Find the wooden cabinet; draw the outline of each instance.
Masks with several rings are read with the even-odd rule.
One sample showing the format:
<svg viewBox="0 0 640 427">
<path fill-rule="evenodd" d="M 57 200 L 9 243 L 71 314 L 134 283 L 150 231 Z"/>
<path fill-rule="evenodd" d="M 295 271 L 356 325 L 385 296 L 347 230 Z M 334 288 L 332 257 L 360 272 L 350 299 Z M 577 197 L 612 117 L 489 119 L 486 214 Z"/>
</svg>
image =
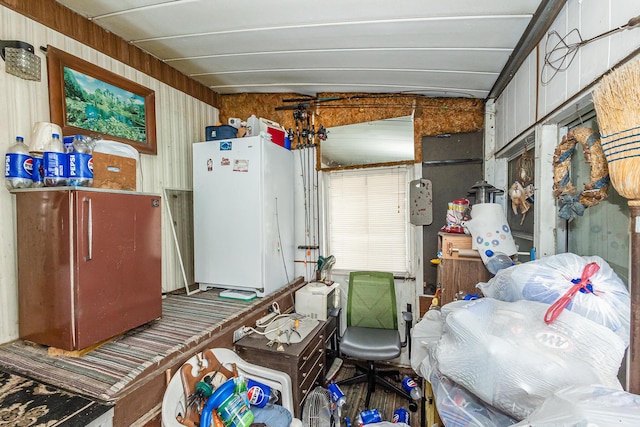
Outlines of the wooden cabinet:
<svg viewBox="0 0 640 427">
<path fill-rule="evenodd" d="M 442 305 L 455 300 L 458 293 L 471 294 L 480 293 L 475 284 L 481 282 L 485 282 L 492 277 L 482 262 L 479 254 L 475 255 L 471 249 L 472 243 L 470 235 L 445 233 L 442 232 L 438 234 L 438 248 L 442 254 L 442 258 L 437 271 L 437 287 L 441 289 L 441 294 L 439 303 Z"/>
<path fill-rule="evenodd" d="M 255 334 L 244 337 L 235 344 L 235 350 L 238 355 L 247 362 L 277 370 L 286 373 L 291 377 L 294 408 L 294 417 L 300 418 L 302 405 L 306 396 L 315 386 L 323 382 L 326 369 L 325 353 L 326 339 L 326 322 L 320 322 L 301 342 L 283 346 L 283 351 L 277 351 L 277 345 L 267 346 L 268 338 Z"/>
</svg>

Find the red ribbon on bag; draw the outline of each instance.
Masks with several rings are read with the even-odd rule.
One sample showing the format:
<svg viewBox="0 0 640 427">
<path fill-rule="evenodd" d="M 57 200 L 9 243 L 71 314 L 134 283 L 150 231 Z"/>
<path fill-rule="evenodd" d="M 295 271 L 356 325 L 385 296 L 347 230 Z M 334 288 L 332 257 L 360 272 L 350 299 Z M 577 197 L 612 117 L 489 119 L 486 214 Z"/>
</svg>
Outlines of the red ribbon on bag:
<svg viewBox="0 0 640 427">
<path fill-rule="evenodd" d="M 584 267 L 581 277 L 579 282 L 575 284 L 561 297 L 551 305 L 544 316 L 544 320 L 546 324 L 549 324 L 556 320 L 559 315 L 570 302 L 578 291 L 582 290 L 587 293 L 591 292 L 587 286 L 590 282 L 590 278 L 597 272 L 599 271 L 600 267 L 597 263 L 591 262 Z"/>
</svg>

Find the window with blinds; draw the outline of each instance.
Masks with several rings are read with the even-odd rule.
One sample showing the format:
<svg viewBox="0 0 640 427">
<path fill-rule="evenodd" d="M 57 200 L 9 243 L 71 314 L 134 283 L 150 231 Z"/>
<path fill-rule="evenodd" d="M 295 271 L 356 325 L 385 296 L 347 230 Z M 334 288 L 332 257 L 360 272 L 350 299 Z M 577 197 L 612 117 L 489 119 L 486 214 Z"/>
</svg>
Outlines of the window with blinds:
<svg viewBox="0 0 640 427">
<path fill-rule="evenodd" d="M 335 269 L 388 271 L 399 274 L 403 274 L 409 271 L 409 244 L 408 195 L 409 171 L 407 167 L 394 167 L 390 168 L 379 168 L 333 171 L 327 174 L 325 194 L 327 205 L 327 234 L 329 251 L 336 259 Z"/>
</svg>

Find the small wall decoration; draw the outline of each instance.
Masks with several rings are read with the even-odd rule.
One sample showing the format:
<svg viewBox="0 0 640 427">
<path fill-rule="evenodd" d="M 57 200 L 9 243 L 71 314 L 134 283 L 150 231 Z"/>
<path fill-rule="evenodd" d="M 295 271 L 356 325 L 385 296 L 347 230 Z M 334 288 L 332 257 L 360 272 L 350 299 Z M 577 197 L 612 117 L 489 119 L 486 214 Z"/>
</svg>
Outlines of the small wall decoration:
<svg viewBox="0 0 640 427">
<path fill-rule="evenodd" d="M 125 78 L 53 47 L 48 45 L 47 52 L 48 80 L 51 121 L 61 126 L 64 135 L 83 134 L 127 143 L 137 149 L 140 153 L 157 154 L 155 122 L 155 92 L 149 89 Z"/>
<path fill-rule="evenodd" d="M 559 217 L 570 221 L 578 216 L 582 216 L 586 208 L 597 205 L 600 201 L 606 198 L 610 180 L 608 166 L 598 134 L 593 129 L 585 127 L 579 127 L 571 130 L 563 137 L 560 143 L 555 149 L 553 161 L 554 171 L 553 195 L 558 199 L 559 209 Z M 582 144 L 585 162 L 591 165 L 590 174 L 590 182 L 585 184 L 583 189 L 579 194 L 571 179 L 571 158 L 575 151 L 577 142 Z"/>
</svg>

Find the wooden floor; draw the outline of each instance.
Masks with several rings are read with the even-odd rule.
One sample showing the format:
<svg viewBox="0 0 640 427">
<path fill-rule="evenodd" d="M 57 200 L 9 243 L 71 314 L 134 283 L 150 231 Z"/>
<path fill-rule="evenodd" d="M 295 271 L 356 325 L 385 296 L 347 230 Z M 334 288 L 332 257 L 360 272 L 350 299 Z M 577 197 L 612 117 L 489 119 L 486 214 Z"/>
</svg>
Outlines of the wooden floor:
<svg viewBox="0 0 640 427">
<path fill-rule="evenodd" d="M 392 421 L 393 414 L 395 410 L 401 407 L 405 408 L 409 413 L 411 427 L 422 427 L 422 415 L 420 410 L 412 413 L 409 409 L 409 401 L 393 392 L 389 392 L 378 386 L 371 397 L 369 409 L 377 409 L 380 413 L 382 421 Z M 356 427 L 355 421 L 359 413 L 365 410 L 365 403 L 367 391 L 367 383 L 354 384 L 356 385 L 341 386 L 341 389 L 347 398 L 347 406 L 342 416 L 341 425 L 346 426 L 344 419 L 349 416 L 352 427 Z M 342 380 L 354 376 L 355 372 L 355 367 L 346 361 L 338 374 L 336 381 Z M 415 377 L 415 372 L 409 368 L 400 369 L 401 375 L 408 375 Z M 400 382 L 395 382 L 393 378 L 389 377 L 389 381 L 401 388 Z"/>
</svg>

